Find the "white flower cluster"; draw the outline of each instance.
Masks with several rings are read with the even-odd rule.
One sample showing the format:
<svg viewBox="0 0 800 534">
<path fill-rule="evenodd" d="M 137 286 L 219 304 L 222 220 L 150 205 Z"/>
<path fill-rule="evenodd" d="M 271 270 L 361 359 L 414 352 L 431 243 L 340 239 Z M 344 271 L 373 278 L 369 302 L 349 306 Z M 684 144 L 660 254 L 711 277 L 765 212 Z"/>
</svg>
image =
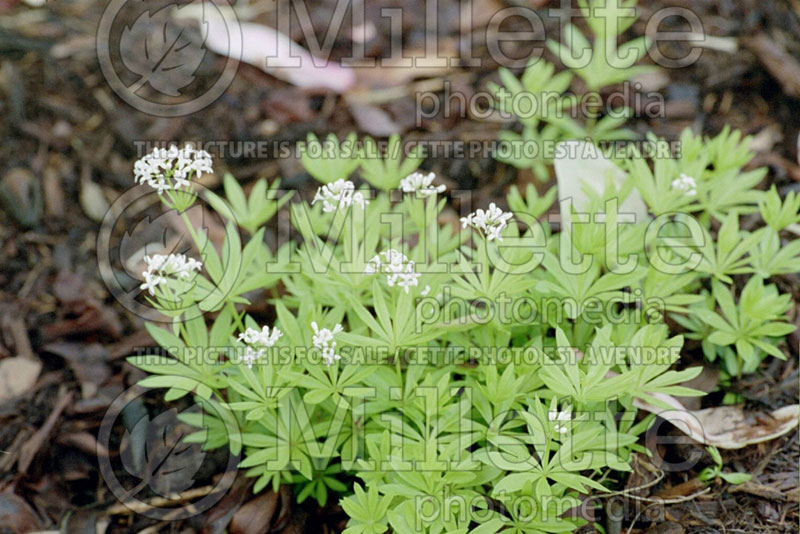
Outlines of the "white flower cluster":
<svg viewBox="0 0 800 534">
<path fill-rule="evenodd" d="M 434 186 L 432 183 L 435 178 L 435 174 L 431 173 L 424 175 L 419 172 L 415 172 L 400 181 L 400 189 L 406 193 L 418 193 L 425 197 L 446 191 L 446 185 L 438 185 Z"/>
<path fill-rule="evenodd" d="M 387 284 L 392 288 L 395 284 L 404 289 L 406 293 L 409 293 L 410 288 L 419 284 L 418 278 L 422 275 L 414 271 L 414 262 L 409 260 L 405 255 L 394 249 L 388 249 L 375 256 L 367 262 L 365 269 L 365 274 L 374 274 L 380 272 L 386 273 L 387 279 Z"/>
<path fill-rule="evenodd" d="M 161 193 L 165 190 L 172 189 L 177 190 L 190 185 L 190 177 L 201 177 L 203 173 L 212 173 L 212 159 L 209 153 L 204 150 L 196 150 L 189 145 L 180 150 L 173 144 L 169 149 L 157 148 L 134 163 L 135 182 L 146 184 Z"/>
<path fill-rule="evenodd" d="M 683 173 L 681 173 L 679 177 L 672 181 L 671 187 L 676 190 L 683 191 L 686 196 L 696 196 L 697 192 L 697 186 L 696 182 L 694 178 Z"/>
<path fill-rule="evenodd" d="M 245 332 L 239 335 L 238 339 L 245 342 L 247 345 L 243 360 L 250 369 L 255 361 L 263 356 L 267 348 L 272 347 L 282 335 L 282 331 L 274 327 L 270 333 L 269 327 L 264 326 L 261 331 L 251 328 L 247 328 Z"/>
<path fill-rule="evenodd" d="M 563 411 L 559 411 L 555 409 L 551 409 L 548 413 L 548 420 L 552 422 L 558 422 L 554 425 L 554 429 L 558 432 L 562 434 L 567 433 L 568 429 L 564 425 L 557 423 L 560 422 L 571 421 L 571 407 Z"/>
<path fill-rule="evenodd" d="M 466 217 L 461 217 L 462 228 L 466 228 L 468 225 L 481 230 L 487 238 L 489 240 L 497 239 L 498 241 L 502 241 L 501 231 L 506 228 L 508 223 L 512 216 L 511 212 L 505 213 L 492 202 L 486 211 L 480 209 Z"/>
<path fill-rule="evenodd" d="M 341 179 L 323 186 L 318 189 L 312 202 L 312 205 L 319 201 L 323 202 L 323 212 L 327 213 L 336 211 L 339 208 L 347 208 L 357 203 L 363 210 L 369 202 L 362 193 L 356 191 L 353 182 Z"/>
<path fill-rule="evenodd" d="M 312 322 L 311 325 L 314 331 L 313 342 L 315 348 L 321 350 L 323 362 L 328 366 L 341 359 L 341 356 L 335 353 L 336 346 L 335 335 L 343 331 L 342 324 L 336 324 L 333 330 L 324 328 L 320 330 L 316 322 Z"/>
<path fill-rule="evenodd" d="M 271 333 L 269 327 L 263 326 L 261 331 L 251 328 L 247 328 L 245 332 L 239 335 L 239 340 L 251 345 L 260 345 L 266 347 L 272 347 L 282 335 L 282 333 L 278 328 L 273 328 Z"/>
<path fill-rule="evenodd" d="M 199 271 L 202 267 L 202 263 L 194 258 L 188 258 L 183 254 L 175 254 L 163 255 L 158 254 L 151 256 L 144 256 L 144 260 L 147 265 L 147 270 L 142 273 L 145 282 L 139 288 L 146 289 L 150 295 L 154 295 L 156 287 L 167 282 L 169 277 L 189 278 L 193 271 Z"/>
</svg>

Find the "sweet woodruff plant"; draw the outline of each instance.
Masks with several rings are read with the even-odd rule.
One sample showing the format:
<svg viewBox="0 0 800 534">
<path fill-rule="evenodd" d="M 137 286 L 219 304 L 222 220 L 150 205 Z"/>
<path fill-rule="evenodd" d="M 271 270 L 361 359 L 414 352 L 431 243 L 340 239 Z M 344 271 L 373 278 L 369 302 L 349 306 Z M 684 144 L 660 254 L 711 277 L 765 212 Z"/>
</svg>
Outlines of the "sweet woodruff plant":
<svg viewBox="0 0 800 534">
<path fill-rule="evenodd" d="M 573 207 L 569 224 L 548 223 L 545 217 L 556 195 L 511 189 L 507 211 L 494 204 L 478 208 L 460 193 L 460 217 L 452 216 L 444 185 L 433 174 L 416 172 L 419 157 L 392 155 L 376 160 L 330 137 L 322 143 L 311 136 L 303 147 L 306 170 L 322 183 L 309 202 L 259 180 L 247 196 L 230 174 L 224 177 L 225 196 L 208 193 L 205 200 L 227 221 L 225 242 L 213 244 L 203 228 L 194 228 L 185 213 L 197 200 L 191 181 L 211 168 L 209 155 L 191 148 L 156 151 L 136 164 L 137 179 L 157 190 L 166 207 L 179 211 L 196 246 L 194 254 L 145 257 L 142 293 L 170 322 L 166 325 L 148 324 L 148 330 L 169 355 L 136 356 L 129 361 L 151 374 L 141 384 L 165 389 L 168 401 L 190 393 L 207 413 L 184 417 L 199 430 L 188 439 L 243 455 L 240 467 L 256 480 L 254 491 L 291 484 L 298 500 L 339 501 L 350 518 L 347 532 L 568 532 L 585 523 L 575 511 L 583 494 L 613 489 L 629 466 L 639 438 L 653 418 L 637 416 L 636 399 L 667 408 L 657 395 L 691 395 L 693 391 L 679 385 L 697 374 L 699 366 L 680 370 L 684 351 L 701 351 L 731 376 L 754 371 L 765 356 L 784 357 L 784 338 L 794 328 L 784 318 L 791 297 L 781 294 L 769 277 L 797 270 L 798 240 L 783 246 L 780 231 L 799 222 L 800 199 L 752 189 L 765 173 L 742 170 L 751 157 L 745 140 L 726 131 L 711 140 L 684 133 L 682 155 L 650 164 L 636 156 L 620 163 L 626 178 L 619 188 L 607 179 L 602 193 L 585 196 L 585 218 Z M 268 222 L 282 206 L 288 212 L 293 237 L 274 250 L 265 243 Z M 630 195 L 640 196 L 649 213 L 643 219 L 619 225 L 614 207 Z M 744 231 L 739 222 L 745 213 L 766 222 Z M 270 312 L 251 317 L 246 305 L 265 301 Z M 351 178 L 358 175 L 367 183 L 359 188 Z M 318 148 L 325 160 L 307 156 Z"/>
</svg>

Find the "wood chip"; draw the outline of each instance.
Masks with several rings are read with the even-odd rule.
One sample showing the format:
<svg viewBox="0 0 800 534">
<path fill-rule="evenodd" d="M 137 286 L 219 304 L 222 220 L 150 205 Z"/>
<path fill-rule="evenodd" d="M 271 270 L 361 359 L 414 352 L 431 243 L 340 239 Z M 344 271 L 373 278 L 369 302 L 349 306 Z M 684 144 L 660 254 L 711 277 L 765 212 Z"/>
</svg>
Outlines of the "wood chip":
<svg viewBox="0 0 800 534">
<path fill-rule="evenodd" d="M 742 39 L 742 44 L 752 51 L 764 67 L 779 83 L 788 96 L 800 98 L 800 63 L 782 47 L 765 34 L 763 33 L 753 37 Z"/>
<path fill-rule="evenodd" d="M 731 486 L 728 490 L 729 493 L 746 493 L 760 497 L 781 502 L 786 501 L 786 495 L 773 487 L 752 481 L 749 481 L 738 485 Z"/>
<path fill-rule="evenodd" d="M 25 474 L 36 455 L 42 446 L 47 440 L 52 430 L 62 413 L 72 401 L 72 394 L 68 392 L 62 392 L 52 411 L 41 427 L 30 438 L 20 454 L 18 465 L 18 473 Z"/>
<path fill-rule="evenodd" d="M 58 170 L 53 167 L 47 166 L 43 172 L 43 184 L 45 213 L 49 217 L 63 217 L 65 212 L 64 201 L 64 188 Z"/>
<path fill-rule="evenodd" d="M 94 222 L 101 222 L 110 207 L 101 187 L 90 179 L 86 178 L 81 180 L 81 184 L 79 200 L 84 213 Z"/>
<path fill-rule="evenodd" d="M 18 356 L 32 360 L 36 360 L 30 341 L 24 321 L 21 317 L 12 318 L 7 316 L 6 319 L 6 324 L 9 331 L 14 342 L 14 347 Z"/>
<path fill-rule="evenodd" d="M 0 363 L 0 402 L 14 398 L 27 392 L 34 386 L 42 368 L 40 361 L 21 357 L 4 358 Z"/>
</svg>

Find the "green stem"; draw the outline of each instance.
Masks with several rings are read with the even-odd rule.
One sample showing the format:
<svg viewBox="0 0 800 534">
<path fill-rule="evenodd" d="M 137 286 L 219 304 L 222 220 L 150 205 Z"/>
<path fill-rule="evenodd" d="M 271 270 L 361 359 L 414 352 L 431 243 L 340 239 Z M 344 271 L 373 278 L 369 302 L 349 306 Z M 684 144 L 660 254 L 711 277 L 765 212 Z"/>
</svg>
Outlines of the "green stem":
<svg viewBox="0 0 800 534">
<path fill-rule="evenodd" d="M 585 128 L 587 135 L 591 136 L 592 135 L 597 122 L 597 116 L 594 114 L 589 114 L 586 119 L 586 123 Z"/>
<path fill-rule="evenodd" d="M 479 245 L 481 256 L 482 270 L 481 277 L 483 285 L 484 293 L 488 296 L 490 279 L 489 270 L 489 264 L 488 251 L 489 243 L 488 238 L 481 233 L 482 237 L 482 243 L 483 244 Z"/>
<path fill-rule="evenodd" d="M 234 322 L 241 332 L 244 332 L 246 329 L 242 321 L 242 318 L 244 314 L 244 310 L 241 315 L 241 317 L 237 310 L 236 311 L 235 305 L 232 301 L 228 301 L 227 304 L 231 311 L 232 315 L 234 319 Z"/>
<path fill-rule="evenodd" d="M 399 353 L 395 353 L 395 368 L 396 372 L 399 382 L 401 389 L 404 385 L 403 380 L 402 370 L 400 361 L 400 357 Z"/>
<path fill-rule="evenodd" d="M 574 345 L 578 345 L 578 327 L 579 329 L 578 323 L 579 319 L 576 317 L 573 324 L 573 337 L 572 341 Z"/>
<path fill-rule="evenodd" d="M 192 238 L 198 251 L 200 250 L 200 243 L 196 231 L 189 218 L 185 211 L 182 211 L 180 215 Z"/>
</svg>

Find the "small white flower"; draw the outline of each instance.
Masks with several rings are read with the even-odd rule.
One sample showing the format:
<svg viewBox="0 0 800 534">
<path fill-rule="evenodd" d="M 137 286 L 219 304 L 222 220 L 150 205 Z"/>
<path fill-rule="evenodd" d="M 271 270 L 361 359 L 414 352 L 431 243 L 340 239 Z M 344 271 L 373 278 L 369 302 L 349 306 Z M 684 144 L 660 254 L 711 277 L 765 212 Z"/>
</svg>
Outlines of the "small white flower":
<svg viewBox="0 0 800 534">
<path fill-rule="evenodd" d="M 255 349 L 251 346 L 247 346 L 245 354 L 241 360 L 249 367 L 247 368 L 252 368 L 254 362 L 262 357 L 266 351 L 264 348 Z"/>
<path fill-rule="evenodd" d="M 202 268 L 202 263 L 193 258 L 188 258 L 183 254 L 173 254 L 165 255 L 158 254 L 151 256 L 144 256 L 144 261 L 147 265 L 147 270 L 142 273 L 145 282 L 141 284 L 140 289 L 147 290 L 150 295 L 155 295 L 155 287 L 167 283 L 169 277 L 186 279 L 192 276 L 193 272 L 198 271 Z"/>
<path fill-rule="evenodd" d="M 415 272 L 414 267 L 414 262 L 409 260 L 405 255 L 394 249 L 388 249 L 371 258 L 365 268 L 365 274 L 374 274 L 380 272 L 385 273 L 387 278 L 387 283 L 391 288 L 395 285 L 404 289 L 406 293 L 409 293 L 410 288 L 419 284 L 420 273 Z"/>
<path fill-rule="evenodd" d="M 313 340 L 314 347 L 321 351 L 323 361 L 328 367 L 342 358 L 335 352 L 336 346 L 335 335 L 343 331 L 342 324 L 336 324 L 333 330 L 325 328 L 320 329 L 315 321 L 310 323 L 314 331 Z"/>
<path fill-rule="evenodd" d="M 466 217 L 461 217 L 462 228 L 466 228 L 467 226 L 471 226 L 482 231 L 488 240 L 495 240 L 502 241 L 501 231 L 506 228 L 508 223 L 512 216 L 511 212 L 505 213 L 492 202 L 486 211 L 480 209 Z"/>
<path fill-rule="evenodd" d="M 250 345 L 259 345 L 265 347 L 272 347 L 282 335 L 282 333 L 278 328 L 273 328 L 271 334 L 269 327 L 265 326 L 260 331 L 249 327 L 244 333 L 240 334 L 238 339 Z"/>
<path fill-rule="evenodd" d="M 311 204 L 321 201 L 323 205 L 323 212 L 329 213 L 335 211 L 339 208 L 347 208 L 354 204 L 359 205 L 363 210 L 369 202 L 362 193 L 356 191 L 353 182 L 340 179 L 336 181 L 318 188 L 314 198 Z"/>
<path fill-rule="evenodd" d="M 400 188 L 403 192 L 410 193 L 419 193 L 419 195 L 427 197 L 435 194 L 444 192 L 446 189 L 446 185 L 438 185 L 434 186 L 432 183 L 435 178 L 435 174 L 431 173 L 424 175 L 419 172 L 415 172 L 400 181 Z"/>
<path fill-rule="evenodd" d="M 140 289 L 146 289 L 150 295 L 154 295 L 156 287 L 161 284 L 166 282 L 165 278 L 157 275 L 148 271 L 142 273 L 144 277 L 145 281 L 140 287 Z"/>
<path fill-rule="evenodd" d="M 551 409 L 548 413 L 548 420 L 552 422 L 562 422 L 571 420 L 571 408 L 561 411 L 555 409 Z M 567 433 L 568 429 L 563 425 L 556 423 L 553 428 L 558 432 L 562 434 Z"/>
<path fill-rule="evenodd" d="M 135 182 L 149 185 L 160 193 L 169 189 L 178 190 L 189 186 L 191 177 L 201 177 L 203 173 L 213 173 L 211 155 L 204 150 L 196 150 L 187 144 L 182 150 L 173 145 L 169 149 L 161 148 L 156 148 L 150 153 L 136 161 L 134 165 Z"/>
<path fill-rule="evenodd" d="M 273 346 L 282 335 L 282 331 L 274 327 L 270 333 L 269 327 L 265 326 L 260 331 L 252 328 L 247 328 L 245 332 L 239 335 L 238 339 L 245 342 L 247 345 L 245 354 L 243 360 L 251 369 L 254 362 L 266 353 L 266 349 Z"/>
<path fill-rule="evenodd" d="M 420 295 L 424 297 L 428 295 L 431 289 L 431 287 L 430 285 L 426 285 L 424 289 L 420 292 Z"/>
<path fill-rule="evenodd" d="M 694 178 L 685 174 L 686 173 L 681 173 L 679 177 L 672 181 L 671 185 L 672 189 L 678 190 L 684 192 L 686 196 L 696 196 L 697 192 L 697 186 L 696 182 Z"/>
</svg>

